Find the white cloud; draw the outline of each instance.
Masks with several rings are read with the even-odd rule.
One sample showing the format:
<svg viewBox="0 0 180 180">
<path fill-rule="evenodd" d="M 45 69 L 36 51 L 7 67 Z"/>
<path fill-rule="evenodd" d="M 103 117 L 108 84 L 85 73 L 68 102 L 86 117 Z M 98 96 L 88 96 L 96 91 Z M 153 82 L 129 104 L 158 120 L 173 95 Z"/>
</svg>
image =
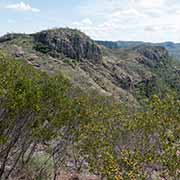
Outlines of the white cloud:
<svg viewBox="0 0 180 180">
<path fill-rule="evenodd" d="M 6 9 L 10 9 L 23 12 L 40 12 L 40 10 L 36 8 L 34 8 L 29 4 L 27 4 L 22 1 L 20 3 L 14 4 L 10 4 L 5 7 Z"/>
<path fill-rule="evenodd" d="M 147 9 L 154 8 L 158 8 L 163 6 L 165 2 L 165 0 L 131 0 L 131 2 L 132 4 L 137 6 L 141 8 L 146 8 Z"/>
<path fill-rule="evenodd" d="M 179 33 L 180 29 L 180 21 L 179 23 L 180 15 L 180 4 L 179 0 L 171 0 L 171 2 L 168 0 L 123 0 L 119 1 L 115 0 L 87 0 L 80 8 L 80 12 L 82 17 L 91 17 L 93 24 L 90 23 L 88 24 L 80 22 L 72 25 L 76 28 L 78 28 L 86 33 L 95 39 L 114 40 L 133 40 L 156 41 L 166 41 L 170 40 L 175 41 L 179 41 L 180 37 Z"/>
</svg>

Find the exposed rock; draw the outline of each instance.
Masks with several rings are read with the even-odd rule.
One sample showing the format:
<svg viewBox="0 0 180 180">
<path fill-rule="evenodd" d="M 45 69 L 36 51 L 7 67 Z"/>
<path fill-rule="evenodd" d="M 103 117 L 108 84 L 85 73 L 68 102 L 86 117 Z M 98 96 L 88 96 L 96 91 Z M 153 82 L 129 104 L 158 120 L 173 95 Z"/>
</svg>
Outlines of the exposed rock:
<svg viewBox="0 0 180 180">
<path fill-rule="evenodd" d="M 15 47 L 15 52 L 14 53 L 15 57 L 19 58 L 24 56 L 24 52 L 25 53 L 22 48 L 22 47 L 17 46 L 13 46 Z"/>
<path fill-rule="evenodd" d="M 123 72 L 115 71 L 114 77 L 116 82 L 118 83 L 116 84 L 118 84 L 124 89 L 129 90 L 133 88 L 133 81 L 129 75 Z"/>
<path fill-rule="evenodd" d="M 33 55 L 30 55 L 30 58 L 29 56 L 27 60 L 31 62 L 36 60 L 40 57 L 35 54 L 31 54 Z"/>
<path fill-rule="evenodd" d="M 165 48 L 158 46 L 141 46 L 134 48 L 136 52 L 137 52 L 144 56 L 144 57 L 149 59 L 153 61 L 161 61 L 163 57 L 164 58 L 168 57 L 168 52 Z"/>
<path fill-rule="evenodd" d="M 142 64 L 151 68 L 157 68 L 160 64 L 164 64 L 166 62 L 165 60 L 169 59 L 169 55 L 167 50 L 165 48 L 157 46 L 138 46 L 140 47 L 133 48 L 135 52 L 137 52 L 139 54 L 137 58 L 136 56 L 136 61 L 137 61 Z"/>
<path fill-rule="evenodd" d="M 94 62 L 101 62 L 102 57 L 102 53 L 100 47 L 96 43 L 83 33 L 80 32 L 76 30 L 66 29 L 53 29 L 55 30 L 43 31 L 34 35 L 36 43 L 41 43 L 41 44 L 46 46 L 47 50 L 47 51 L 51 51 L 61 53 L 67 57 L 74 59 L 80 60 L 87 59 Z"/>
</svg>

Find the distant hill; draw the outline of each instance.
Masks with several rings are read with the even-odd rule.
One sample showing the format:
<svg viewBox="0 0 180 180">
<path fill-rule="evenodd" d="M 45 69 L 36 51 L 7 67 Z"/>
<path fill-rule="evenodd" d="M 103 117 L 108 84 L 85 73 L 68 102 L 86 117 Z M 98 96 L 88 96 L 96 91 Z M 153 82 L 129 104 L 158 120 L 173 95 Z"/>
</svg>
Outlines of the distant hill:
<svg viewBox="0 0 180 180">
<path fill-rule="evenodd" d="M 172 55 L 178 59 L 180 59 L 180 43 L 167 42 L 159 43 L 152 43 L 140 41 L 95 41 L 99 44 L 104 46 L 108 48 L 114 49 L 121 48 L 129 48 L 144 44 L 147 44 L 157 46 L 161 46 L 167 49 L 171 55 Z"/>
</svg>

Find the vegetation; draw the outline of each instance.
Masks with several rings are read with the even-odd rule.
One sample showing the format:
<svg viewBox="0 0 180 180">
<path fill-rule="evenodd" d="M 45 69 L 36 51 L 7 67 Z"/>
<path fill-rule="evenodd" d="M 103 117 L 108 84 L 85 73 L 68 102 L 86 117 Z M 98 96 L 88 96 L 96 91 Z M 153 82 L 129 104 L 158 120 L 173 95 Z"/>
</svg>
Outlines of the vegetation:
<svg viewBox="0 0 180 180">
<path fill-rule="evenodd" d="M 46 54 L 50 52 L 52 50 L 46 45 L 41 44 L 43 43 L 36 43 L 34 47 L 35 50 Z"/>
<path fill-rule="evenodd" d="M 180 103 L 176 94 L 169 93 L 160 97 L 154 95 L 146 104 L 144 107 L 137 111 L 115 101 L 114 99 L 100 96 L 95 92 L 83 92 L 79 89 L 72 86 L 61 74 L 50 76 L 45 73 L 36 70 L 26 64 L 14 60 L 2 54 L 0 56 L 0 159 L 0 179 L 8 179 L 13 176 L 18 179 L 24 173 L 24 179 L 56 179 L 60 170 L 64 168 L 65 164 L 68 159 L 73 159 L 73 165 L 76 171 L 80 172 L 86 169 L 90 172 L 99 176 L 103 179 L 115 180 L 152 179 L 152 175 L 158 178 L 166 178 L 175 180 L 180 178 Z"/>
<path fill-rule="evenodd" d="M 136 46 L 150 44 L 156 46 L 160 46 L 166 48 L 172 56 L 176 58 L 178 60 L 180 56 L 180 44 L 178 43 L 169 42 L 157 43 L 150 43 L 149 41 L 149 43 L 141 41 L 95 41 L 99 44 L 111 49 L 122 49 L 136 47 Z"/>
<path fill-rule="evenodd" d="M 143 44 L 139 42 L 131 46 L 131 42 L 122 42 L 122 45 L 127 47 L 118 49 L 116 48 L 109 49 L 98 44 L 83 33 L 77 30 L 66 28 L 59 28 L 55 29 L 51 29 L 32 34 L 8 34 L 0 38 L 0 45 L 2 51 L 19 60 L 24 60 L 36 68 L 51 74 L 53 73 L 62 72 L 74 85 L 79 86 L 83 89 L 96 89 L 101 94 L 112 95 L 120 100 L 130 104 L 136 104 L 142 101 L 142 99 L 148 99 L 155 94 L 161 97 L 168 90 L 174 90 L 179 92 L 180 86 L 180 81 L 179 72 L 180 66 L 179 62 L 175 62 L 169 55 L 167 50 L 161 47 L 150 44 Z"/>
<path fill-rule="evenodd" d="M 19 60 L 16 60 L 0 53 L 0 179 L 33 179 L 37 180 L 52 179 L 57 180 L 61 170 L 74 171 L 78 173 L 92 173 L 105 180 L 165 179 L 180 180 L 180 109 L 179 92 L 180 88 L 179 69 L 179 64 L 172 60 L 165 49 L 160 47 L 144 46 L 123 50 L 110 50 L 101 47 L 88 37 L 77 30 L 65 29 L 56 29 L 45 31 L 32 35 L 8 35 L 1 38 L 1 49 Z M 101 96 L 95 91 L 81 91 L 87 87 L 91 86 L 95 89 L 100 89 L 107 94 L 114 94 L 107 97 Z M 127 96 L 132 100 L 121 104 L 119 100 Z M 75 84 L 72 84 L 58 71 L 66 72 L 68 78 Z M 47 73 L 36 70 L 32 65 L 39 67 Z M 83 88 L 79 90 L 75 85 L 80 84 Z M 27 61 L 31 66 L 20 60 L 21 58 Z"/>
</svg>

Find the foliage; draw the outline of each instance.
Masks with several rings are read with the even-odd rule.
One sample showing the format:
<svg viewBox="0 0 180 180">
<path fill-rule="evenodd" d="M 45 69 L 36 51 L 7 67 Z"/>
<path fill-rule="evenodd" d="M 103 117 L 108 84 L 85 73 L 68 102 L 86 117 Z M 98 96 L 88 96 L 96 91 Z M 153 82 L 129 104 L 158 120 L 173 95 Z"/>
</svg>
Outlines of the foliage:
<svg viewBox="0 0 180 180">
<path fill-rule="evenodd" d="M 180 103 L 175 94 L 171 95 L 168 95 L 162 99 L 158 98 L 158 96 L 153 96 L 151 100 L 143 111 L 128 115 L 121 108 L 116 105 L 112 107 L 108 106 L 108 110 L 103 110 L 101 115 L 96 117 L 96 122 L 92 121 L 82 126 L 79 133 L 80 135 L 76 145 L 75 145 L 78 150 L 75 152 L 78 153 L 88 162 L 90 171 L 101 176 L 110 179 L 143 179 L 152 178 L 154 172 L 158 178 L 167 178 L 177 179 L 180 177 L 179 170 L 180 159 L 179 155 L 180 129 L 179 125 L 180 123 Z"/>
<path fill-rule="evenodd" d="M 34 47 L 35 50 L 46 54 L 50 52 L 51 50 L 48 46 L 41 43 L 36 43 Z"/>
<path fill-rule="evenodd" d="M 36 171 L 45 162 L 47 158 L 44 159 L 44 154 L 40 157 L 37 156 L 39 147 L 43 147 L 43 151 L 51 158 L 43 169 L 42 177 L 49 174 L 56 176 L 59 170 L 65 162 L 64 160 L 69 152 L 67 148 L 71 147 L 75 153 L 76 162 L 83 160 L 77 171 L 83 171 L 84 165 L 90 172 L 110 180 L 131 180 L 152 178 L 152 174 L 156 172 L 156 176 L 176 179 L 180 179 L 180 172 L 180 103 L 176 94 L 171 93 L 160 97 L 154 95 L 142 110 L 134 111 L 108 97 L 98 96 L 96 92 L 86 93 L 74 87 L 61 75 L 50 76 L 44 73 L 38 71 L 27 65 L 1 55 L 0 58 L 0 155 L 0 179 L 7 179 L 19 169 L 29 167 L 32 171 Z M 40 173 L 35 175 L 40 178 Z"/>
<path fill-rule="evenodd" d="M 43 73 L 38 72 L 31 67 L 21 63 L 16 62 L 12 59 L 1 55 L 0 60 L 0 122 L 0 128 L 1 132 L 0 139 L 1 146 L 0 147 L 1 159 L 0 177 L 7 178 L 13 169 L 18 163 L 20 161 L 24 161 L 24 154 L 30 150 L 32 144 L 38 144 L 52 139 L 59 135 L 58 130 L 63 127 L 65 123 L 70 123 L 73 116 L 73 109 L 67 110 L 74 104 L 67 95 L 70 88 L 69 83 L 60 75 L 50 77 Z M 11 158 L 14 158 L 14 164 L 11 169 L 8 173 L 5 169 Z M 17 153 L 13 153 L 15 150 Z"/>
</svg>

